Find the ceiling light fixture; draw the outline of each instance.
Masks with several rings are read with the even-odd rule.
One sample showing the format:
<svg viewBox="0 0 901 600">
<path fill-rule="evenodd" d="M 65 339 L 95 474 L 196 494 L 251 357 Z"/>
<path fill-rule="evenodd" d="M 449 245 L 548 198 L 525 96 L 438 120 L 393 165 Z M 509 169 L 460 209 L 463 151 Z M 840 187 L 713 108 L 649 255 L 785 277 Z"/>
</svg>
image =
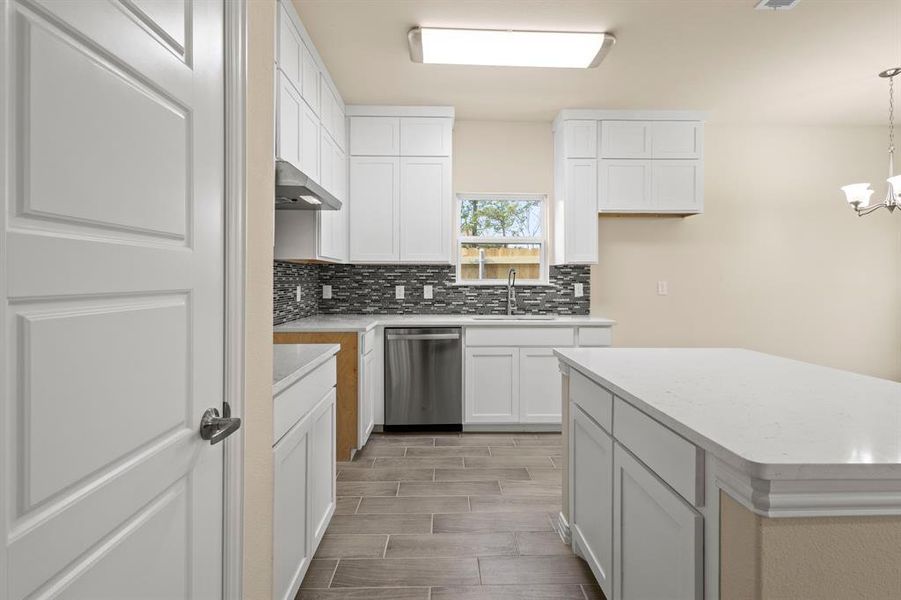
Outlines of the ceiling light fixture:
<svg viewBox="0 0 901 600">
<path fill-rule="evenodd" d="M 616 40 L 613 35 L 603 32 L 567 32 L 467 29 L 415 27 L 408 34 L 408 38 L 411 60 L 418 63 L 493 66 L 572 68 L 592 68 L 598 66 Z"/>
<path fill-rule="evenodd" d="M 869 183 L 859 183 L 846 185 L 841 188 L 846 195 L 846 199 L 859 216 L 863 216 L 885 207 L 890 213 L 901 205 L 901 175 L 894 174 L 894 78 L 901 73 L 901 66 L 881 72 L 878 76 L 889 79 L 889 134 L 888 139 L 889 176 L 886 180 L 888 184 L 885 201 L 875 205 L 870 205 L 870 198 L 874 192 Z"/>
</svg>

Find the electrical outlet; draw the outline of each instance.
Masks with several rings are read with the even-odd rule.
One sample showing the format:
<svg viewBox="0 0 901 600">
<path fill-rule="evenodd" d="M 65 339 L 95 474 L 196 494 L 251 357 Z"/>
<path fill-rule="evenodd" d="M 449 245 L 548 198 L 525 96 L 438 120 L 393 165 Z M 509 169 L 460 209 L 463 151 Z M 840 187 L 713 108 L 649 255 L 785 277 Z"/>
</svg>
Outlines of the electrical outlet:
<svg viewBox="0 0 901 600">
<path fill-rule="evenodd" d="M 584 284 L 580 283 L 575 283 L 574 286 L 574 297 L 583 297 L 584 295 Z"/>
<path fill-rule="evenodd" d="M 663 296 L 668 295 L 668 282 L 665 280 L 661 280 L 657 282 L 657 294 Z"/>
<path fill-rule="evenodd" d="M 302 300 L 302 290 L 301 286 L 298 285 L 296 288 L 296 301 L 299 302 Z"/>
<path fill-rule="evenodd" d="M 405 287 L 402 285 L 396 285 L 395 288 L 395 298 L 400 300 L 404 299 L 405 295 Z"/>
<path fill-rule="evenodd" d="M 433 297 L 433 286 L 431 285 L 424 285 L 423 288 L 423 295 L 424 299 L 432 299 Z"/>
<path fill-rule="evenodd" d="M 322 298 L 325 299 L 331 299 L 332 297 L 332 286 L 330 285 L 323 285 L 322 288 Z"/>
</svg>

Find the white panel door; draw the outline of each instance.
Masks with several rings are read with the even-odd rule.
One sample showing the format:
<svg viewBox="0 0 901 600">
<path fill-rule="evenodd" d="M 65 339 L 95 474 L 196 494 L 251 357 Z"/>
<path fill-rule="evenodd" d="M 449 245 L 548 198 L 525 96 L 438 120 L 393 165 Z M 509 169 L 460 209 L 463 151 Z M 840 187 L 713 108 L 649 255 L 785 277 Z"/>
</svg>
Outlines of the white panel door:
<svg viewBox="0 0 901 600">
<path fill-rule="evenodd" d="M 304 102 L 297 91 L 292 85 L 285 74 L 277 69 L 278 87 L 276 125 L 276 156 L 280 159 L 288 162 L 301 169 L 301 119 L 305 109 Z"/>
<path fill-rule="evenodd" d="M 601 145 L 600 158 L 628 159 L 637 158 L 652 158 L 651 134 L 652 130 L 652 123 L 647 121 L 601 121 L 600 143 Z"/>
<path fill-rule="evenodd" d="M 311 536 L 308 518 L 311 487 L 310 464 L 312 415 L 308 415 L 292 427 L 274 447 L 273 548 L 273 599 L 278 600 L 293 600 L 309 565 L 313 552 L 310 542 Z"/>
<path fill-rule="evenodd" d="M 466 349 L 465 374 L 465 423 L 515 423 L 519 421 L 519 350 L 515 348 L 492 348 L 470 348 Z"/>
<path fill-rule="evenodd" d="M 350 216 L 350 260 L 356 262 L 396 262 L 399 258 L 399 233 L 400 173 L 399 157 L 351 157 L 350 162 L 350 197 L 353 207 Z"/>
<path fill-rule="evenodd" d="M 519 353 L 520 391 L 520 422 L 529 423 L 561 423 L 562 413 L 561 376 L 559 369 L 559 359 L 554 355 L 553 348 L 520 348 Z"/>
<path fill-rule="evenodd" d="M 223 136 L 223 7 L 221 2 L 5 2 L 0 5 L 0 87 L 3 203 L 0 212 L 0 455 L 0 600 L 59 597 L 93 600 L 139 598 L 210 599 L 222 597 L 222 445 L 212 446 L 198 435 L 203 411 L 223 403 Z"/>
<path fill-rule="evenodd" d="M 584 263 L 596 263 L 598 255 L 597 178 L 597 159 L 565 159 L 565 239 L 565 264 Z"/>
<path fill-rule="evenodd" d="M 312 412 L 310 427 L 310 500 L 309 504 L 310 516 L 310 549 L 313 554 L 325 532 L 335 509 L 336 497 L 336 438 L 336 392 L 333 388 Z"/>
<path fill-rule="evenodd" d="M 570 519 L 574 550 L 587 561 L 606 597 L 612 597 L 613 555 L 613 439 L 575 403 L 570 403 L 570 436 L 569 461 L 570 469 Z"/>
<path fill-rule="evenodd" d="M 660 121 L 652 123 L 652 152 L 653 158 L 662 159 L 700 159 L 702 152 L 702 128 L 701 123 L 693 121 Z"/>
<path fill-rule="evenodd" d="M 654 160 L 652 170 L 652 187 L 653 207 L 661 211 L 680 212 L 700 212 L 703 208 L 703 168 L 700 161 L 688 160 Z"/>
<path fill-rule="evenodd" d="M 613 579 L 613 599 L 618 600 L 646 600 L 650 598 L 665 598 L 669 600 L 701 600 L 703 588 L 703 518 L 676 493 L 618 444 L 614 444 L 614 456 L 613 561 L 615 572 Z"/>
<path fill-rule="evenodd" d="M 364 447 L 369 438 L 374 426 L 375 403 L 377 374 L 375 370 L 375 351 L 369 351 L 362 359 L 360 402 L 360 415 L 358 437 L 358 448 Z"/>
<path fill-rule="evenodd" d="M 598 138 L 597 127 L 597 121 L 591 120 L 569 120 L 564 122 L 564 158 L 597 158 L 597 142 Z"/>
<path fill-rule="evenodd" d="M 400 260 L 417 263 L 430 262 L 450 263 L 450 227 L 452 204 L 451 162 L 449 157 L 400 158 Z"/>
<path fill-rule="evenodd" d="M 653 209 L 651 193 L 652 161 L 644 160 L 619 160 L 610 159 L 599 161 L 598 211 L 649 211 Z"/>
<path fill-rule="evenodd" d="M 364 156 L 400 156 L 400 119 L 393 117 L 350 117 L 350 154 Z"/>
<path fill-rule="evenodd" d="M 410 117 L 400 119 L 400 155 L 405 156 L 450 156 L 452 144 L 452 119 L 446 118 L 434 118 L 428 117 L 416 118 Z"/>
</svg>

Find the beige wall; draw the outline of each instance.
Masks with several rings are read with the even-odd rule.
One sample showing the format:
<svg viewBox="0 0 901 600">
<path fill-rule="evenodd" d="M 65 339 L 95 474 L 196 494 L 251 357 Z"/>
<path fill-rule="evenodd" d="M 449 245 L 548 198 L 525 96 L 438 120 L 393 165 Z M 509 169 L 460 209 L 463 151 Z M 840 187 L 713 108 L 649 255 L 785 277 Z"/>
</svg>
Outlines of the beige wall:
<svg viewBox="0 0 901 600">
<path fill-rule="evenodd" d="M 247 54 L 246 161 L 246 332 L 244 441 L 245 445 L 244 550 L 244 598 L 248 600 L 267 600 L 271 598 L 273 477 L 272 442 L 272 293 L 274 166 L 274 111 L 273 88 L 274 74 L 275 0 L 256 0 L 247 4 L 248 50 Z"/>
<path fill-rule="evenodd" d="M 883 128 L 799 127 L 751 128 L 708 125 L 705 134 L 705 214 L 683 219 L 601 217 L 599 225 L 599 264 L 592 268 L 591 312 L 618 320 L 614 339 L 617 346 L 740 346 L 812 362 L 901 380 L 900 216 L 885 212 L 860 219 L 848 208 L 838 187 L 846 183 L 869 180 L 880 195 L 886 174 L 885 135 Z M 668 280 L 669 296 L 656 295 L 657 280 Z"/>
<path fill-rule="evenodd" d="M 553 143 L 550 123 L 536 122 L 456 121 L 453 139 L 453 192 L 503 192 L 544 193 L 551 197 L 553 192 Z"/>
<path fill-rule="evenodd" d="M 901 563 L 898 558 L 901 541 L 901 517 L 786 518 L 772 519 L 755 515 L 721 492 L 721 600 L 819 600 L 825 598 L 867 598 L 887 600 L 901 597 Z"/>
</svg>

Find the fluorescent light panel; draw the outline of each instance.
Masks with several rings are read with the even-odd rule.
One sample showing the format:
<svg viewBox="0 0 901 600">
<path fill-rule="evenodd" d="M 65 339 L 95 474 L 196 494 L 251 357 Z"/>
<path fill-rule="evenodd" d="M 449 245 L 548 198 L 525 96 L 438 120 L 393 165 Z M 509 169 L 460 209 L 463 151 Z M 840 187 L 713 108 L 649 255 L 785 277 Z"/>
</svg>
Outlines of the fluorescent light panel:
<svg viewBox="0 0 901 600">
<path fill-rule="evenodd" d="M 616 40 L 612 35 L 602 32 L 563 32 L 463 29 L 417 27 L 410 31 L 409 38 L 411 57 L 415 62 L 438 64 L 449 64 L 494 66 L 576 68 L 589 68 L 597 65 Z"/>
</svg>

